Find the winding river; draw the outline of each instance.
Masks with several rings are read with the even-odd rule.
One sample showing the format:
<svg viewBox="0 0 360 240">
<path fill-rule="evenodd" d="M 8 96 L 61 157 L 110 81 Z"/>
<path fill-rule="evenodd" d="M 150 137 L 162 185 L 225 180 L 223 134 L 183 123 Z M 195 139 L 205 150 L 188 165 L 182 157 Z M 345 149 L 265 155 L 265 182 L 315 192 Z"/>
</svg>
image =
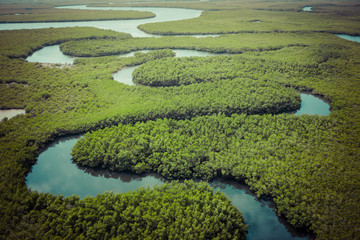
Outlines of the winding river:
<svg viewBox="0 0 360 240">
<path fill-rule="evenodd" d="M 68 196 L 76 194 L 83 198 L 87 196 L 94 196 L 105 191 L 112 191 L 120 193 L 127 192 L 142 186 L 152 186 L 162 184 L 165 180 L 155 175 L 141 175 L 112 173 L 107 171 L 97 171 L 85 168 L 80 169 L 72 163 L 70 153 L 73 146 L 81 136 L 72 136 L 74 137 L 62 138 L 49 145 L 47 149 L 39 155 L 37 164 L 33 166 L 32 171 L 28 176 L 26 182 L 28 187 L 39 192 L 49 192 L 55 194 L 59 193 Z M 249 226 L 247 239 L 307 239 L 312 237 L 308 235 L 297 232 L 282 219 L 277 216 L 273 209 L 273 203 L 265 199 L 259 199 L 244 185 L 230 181 L 218 179 L 211 182 L 211 185 L 223 192 L 231 199 L 233 204 L 242 212 Z M 56 27 L 88 26 L 130 33 L 135 37 L 152 37 L 136 28 L 140 24 L 152 22 L 169 21 L 199 17 L 202 11 L 197 10 L 166 8 L 90 8 L 92 9 L 146 10 L 156 13 L 156 18 L 137 20 L 100 21 L 82 22 L 40 23 L 0 24 L 0 30 L 9 29 L 28 29 Z M 72 64 L 74 59 L 62 54 L 57 45 L 41 49 L 28 58 L 28 61 L 53 63 Z M 184 51 L 177 51 L 178 56 L 196 56 L 210 53 Z M 304 106 L 314 106 L 314 102 L 305 104 L 306 99 L 311 99 L 312 95 L 301 94 Z M 84 4 L 65 8 L 83 9 L 87 8 Z M 131 56 L 132 52 L 121 57 Z M 60 55 L 51 54 L 59 51 Z M 296 114 L 309 113 L 304 111 Z M 329 113 L 320 113 L 326 115 Z M 47 57 L 51 56 L 52 60 Z"/>
<path fill-rule="evenodd" d="M 180 20 L 194 18 L 199 17 L 202 11 L 198 10 L 175 8 L 167 8 L 137 7 L 88 7 L 85 5 L 74 5 L 72 6 L 62 6 L 56 8 L 63 9 L 81 9 L 104 10 L 125 10 L 148 11 L 155 13 L 156 17 L 147 19 L 127 20 L 92 21 L 68 22 L 55 22 L 33 23 L 12 23 L 0 24 L 0 30 L 29 29 L 49 28 L 50 27 L 56 28 L 61 27 L 73 27 L 77 26 L 81 27 L 94 27 L 102 29 L 108 29 L 120 32 L 130 33 L 134 37 L 156 37 L 156 35 L 147 34 L 137 29 L 137 25 L 148 23 Z"/>
<path fill-rule="evenodd" d="M 48 46 L 36 51 L 30 56 L 27 59 L 27 61 L 32 62 L 48 63 L 63 64 L 72 64 L 76 58 L 68 56 L 62 53 L 58 45 L 54 45 L 52 46 Z M 301 108 L 295 113 L 296 115 L 307 114 L 329 115 L 330 111 L 329 104 L 325 102 L 320 98 L 314 96 L 310 94 L 301 93 Z M 127 85 L 134 85 L 132 78 L 132 73 L 137 66 L 130 66 L 132 67 L 127 67 L 113 74 L 114 80 Z M 192 50 L 187 50 L 175 49 L 173 50 L 176 54 L 176 57 L 182 57 L 201 56 L 201 57 L 218 55 L 218 54 L 200 51 Z M 141 51 L 135 51 L 119 55 L 119 57 L 129 57 L 133 56 L 137 52 L 149 52 L 149 50 L 143 50 Z"/>
<path fill-rule="evenodd" d="M 27 184 L 30 189 L 42 192 L 48 192 L 56 195 L 59 193 L 65 196 L 69 196 L 76 194 L 83 198 L 87 196 L 94 196 L 105 191 L 110 191 L 122 193 L 137 189 L 142 186 L 149 186 L 160 185 L 166 181 L 157 175 L 140 175 L 124 173 L 114 173 L 102 170 L 95 170 L 87 168 L 79 168 L 72 162 L 70 153 L 72 148 L 81 136 L 74 136 L 72 137 L 62 138 L 48 146 L 48 147 L 43 153 L 39 155 L 37 164 L 33 166 L 32 172 L 27 176 Z M 308 239 L 309 236 L 296 231 L 282 219 L 277 216 L 273 210 L 273 203 L 265 199 L 258 199 L 249 189 L 246 185 L 237 183 L 233 181 L 220 179 L 216 179 L 210 183 L 215 188 L 226 194 L 235 206 L 242 212 L 249 227 L 247 237 L 248 240 L 252 240 L 265 239 L 269 240 L 290 239 Z"/>
<path fill-rule="evenodd" d="M 73 137 L 63 138 L 51 144 L 38 158 L 37 164 L 33 166 L 32 172 L 27 176 L 27 184 L 32 190 L 36 190 L 40 192 L 49 192 L 55 195 L 59 193 L 65 196 L 69 196 L 76 194 L 83 198 L 87 196 L 94 196 L 105 191 L 111 191 L 121 193 L 127 192 L 143 186 L 148 186 L 152 187 L 164 183 L 164 179 L 156 175 L 140 175 L 125 173 L 115 173 L 103 170 L 96 170 L 88 168 L 80 168 L 72 162 L 70 153 L 72 148 L 81 136 L 75 136 Z M 218 179 L 211 182 L 212 186 L 226 194 L 232 201 L 232 202 L 243 214 L 249 227 L 247 239 L 306 239 L 310 236 L 298 232 L 282 219 L 277 216 L 273 209 L 273 202 L 262 199 L 259 199 L 251 192 L 247 186 L 231 181 L 227 181 L 222 179 Z M 49 46 L 35 52 L 28 60 L 36 62 L 71 63 L 75 58 L 70 59 L 61 52 L 58 45 L 53 46 Z M 323 110 L 330 109 L 328 105 L 320 99 L 308 94 L 301 94 L 302 102 L 302 107 L 296 114 L 316 114 L 329 115 Z M 115 80 L 125 84 L 132 85 L 132 72 L 137 66 L 125 68 L 114 75 Z M 210 56 L 217 54 L 191 50 L 174 50 L 176 57 L 199 56 Z M 136 51 L 120 55 L 118 57 L 128 57 L 133 56 Z M 58 60 L 51 57 L 47 60 L 46 56 L 59 56 Z M 146 50 L 140 52 L 149 52 Z"/>
</svg>

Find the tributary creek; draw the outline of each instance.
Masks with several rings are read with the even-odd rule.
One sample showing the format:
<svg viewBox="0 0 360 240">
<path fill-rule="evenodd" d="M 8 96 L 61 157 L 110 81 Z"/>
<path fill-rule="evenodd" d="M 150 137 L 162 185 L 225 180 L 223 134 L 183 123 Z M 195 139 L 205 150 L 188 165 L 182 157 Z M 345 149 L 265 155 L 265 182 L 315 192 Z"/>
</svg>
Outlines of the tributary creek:
<svg viewBox="0 0 360 240">
<path fill-rule="evenodd" d="M 62 138 L 48 146 L 48 147 L 43 153 L 39 155 L 37 164 L 33 166 L 32 172 L 28 175 L 27 184 L 32 190 L 36 190 L 40 192 L 48 192 L 56 195 L 59 193 L 65 196 L 69 196 L 76 194 L 83 198 L 87 196 L 94 196 L 105 191 L 110 191 L 122 193 L 137 189 L 142 186 L 150 186 L 159 185 L 165 182 L 163 178 L 153 175 L 140 175 L 124 173 L 113 173 L 108 171 L 96 170 L 85 168 L 80 169 L 72 162 L 70 153 L 72 148 L 81 136 L 73 136 L 75 137 Z M 233 204 L 242 212 L 249 227 L 247 237 L 248 240 L 252 240 L 265 239 L 269 240 L 296 239 L 308 239 L 309 236 L 297 232 L 282 219 L 277 217 L 273 209 L 272 202 L 257 198 L 245 185 L 236 183 L 237 182 L 218 179 L 211 182 L 212 186 L 224 193 L 231 199 Z"/>
<path fill-rule="evenodd" d="M 70 153 L 72 148 L 80 136 L 74 137 L 62 138 L 48 146 L 46 150 L 38 156 L 37 164 L 33 166 L 32 172 L 27 176 L 27 184 L 30 189 L 42 192 L 49 192 L 55 194 L 61 193 L 65 196 L 76 194 L 83 198 L 87 196 L 94 196 L 105 191 L 112 191 L 120 193 L 130 191 L 142 186 L 151 186 L 164 183 L 163 179 L 153 175 L 140 176 L 133 174 L 126 174 L 112 173 L 105 171 L 97 171 L 89 169 L 81 169 L 72 163 Z M 211 182 L 213 186 L 226 194 L 232 201 L 232 203 L 242 211 L 247 223 L 249 226 L 247 239 L 307 239 L 310 235 L 304 235 L 296 231 L 284 221 L 276 216 L 276 214 L 273 210 L 271 201 L 256 198 L 245 185 L 239 184 L 233 181 L 227 181 L 219 179 Z M 99 9 L 141 10 L 154 12 L 157 16 L 155 18 L 140 20 L 98 21 L 84 22 L 38 23 L 0 24 L 0 30 L 11 29 L 28 29 L 56 27 L 88 26 L 130 33 L 135 37 L 147 37 L 151 36 L 140 31 L 136 28 L 140 24 L 152 22 L 169 21 L 199 17 L 202 11 L 197 10 L 165 8 L 93 8 L 91 9 Z M 85 5 L 71 6 L 71 8 L 78 9 L 86 9 Z M 72 64 L 72 60 L 66 59 L 64 63 Z M 303 100 L 305 95 L 301 95 Z"/>
<path fill-rule="evenodd" d="M 162 184 L 165 180 L 159 176 L 153 175 L 140 175 L 125 173 L 114 173 L 103 170 L 96 170 L 88 168 L 80 168 L 72 162 L 70 153 L 72 148 L 81 136 L 73 136 L 75 137 L 63 138 L 52 144 L 38 157 L 37 164 L 33 166 L 32 172 L 28 175 L 27 184 L 32 190 L 36 190 L 40 192 L 47 192 L 69 196 L 76 194 L 83 198 L 87 196 L 94 196 L 105 191 L 110 191 L 121 193 L 131 191 L 143 186 L 152 186 Z M 242 212 L 249 226 L 247 239 L 306 239 L 310 236 L 297 232 L 282 219 L 277 216 L 273 209 L 273 202 L 262 199 L 259 199 L 251 192 L 247 186 L 228 180 L 217 179 L 211 182 L 212 186 L 226 194 L 231 199 L 233 204 Z M 58 46 L 49 46 L 35 52 L 28 61 L 41 62 L 66 63 L 71 64 L 73 60 L 62 54 Z M 301 94 L 302 100 L 302 107 L 296 114 L 310 114 L 329 115 L 329 105 L 320 99 L 308 94 Z M 135 67 L 129 67 L 120 71 L 114 76 L 115 80 L 128 85 L 133 85 L 131 73 Z M 216 54 L 191 50 L 174 50 L 176 57 L 199 56 L 210 56 Z M 123 54 L 118 57 L 128 57 L 133 56 L 134 52 Z M 57 60 L 47 59 L 46 56 L 60 56 Z"/>
<path fill-rule="evenodd" d="M 39 50 L 35 51 L 32 55 L 27 58 L 27 61 L 32 62 L 48 63 L 63 64 L 72 64 L 76 58 L 65 55 L 60 51 L 59 45 L 54 45 L 52 46 L 47 46 Z M 307 114 L 330 115 L 330 110 L 329 105 L 321 99 L 310 94 L 300 93 L 302 99 L 301 108 L 295 113 L 296 115 Z M 132 67 L 127 67 L 113 74 L 114 80 L 127 85 L 134 85 L 132 78 L 132 73 L 137 66 L 130 66 Z M 186 57 L 199 56 L 197 57 L 214 56 L 218 54 L 206 52 L 193 50 L 187 50 L 176 49 L 172 50 L 176 53 L 175 57 Z M 119 55 L 119 57 L 129 57 L 135 55 L 133 54 L 140 51 L 134 51 Z M 148 50 L 144 50 L 139 52 L 149 52 Z"/>
</svg>

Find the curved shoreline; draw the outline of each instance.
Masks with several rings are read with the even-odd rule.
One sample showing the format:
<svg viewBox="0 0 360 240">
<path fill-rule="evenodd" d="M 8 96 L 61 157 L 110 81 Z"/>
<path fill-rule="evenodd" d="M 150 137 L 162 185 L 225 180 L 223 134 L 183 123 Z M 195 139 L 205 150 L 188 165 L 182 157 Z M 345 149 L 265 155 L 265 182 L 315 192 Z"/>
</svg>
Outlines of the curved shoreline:
<svg viewBox="0 0 360 240">
<path fill-rule="evenodd" d="M 115 18 L 93 19 L 89 19 L 75 20 L 77 19 L 69 20 L 53 20 L 27 21 L 0 21 L 0 24 L 17 23 L 53 23 L 58 22 L 62 23 L 69 22 L 81 22 L 100 21 L 107 21 L 126 20 L 138 20 L 155 18 L 156 16 L 155 14 L 155 16 L 139 18 Z"/>
<path fill-rule="evenodd" d="M 271 198 L 258 198 L 245 183 L 237 181 L 235 179 L 227 177 L 217 177 L 206 182 L 215 190 L 218 189 L 223 193 L 230 190 L 229 188 L 234 189 L 232 191 L 244 197 L 253 204 L 253 207 L 260 208 L 267 214 L 273 213 L 270 216 L 266 214 L 264 221 L 270 224 L 277 218 L 277 221 L 275 229 L 277 233 L 283 226 L 289 235 L 301 238 L 312 239 L 312 234 L 303 229 L 297 229 L 291 226 L 284 217 L 280 216 L 276 213 L 276 207 Z M 106 169 L 96 168 L 82 167 L 70 160 L 71 161 L 64 161 L 73 168 L 79 169 L 87 178 L 91 177 L 104 179 L 105 178 L 111 181 L 119 180 L 125 184 L 129 183 L 132 181 L 137 182 L 135 186 L 139 186 L 138 180 L 139 181 L 143 182 L 139 184 L 151 185 L 154 183 L 151 179 L 157 179 L 156 184 L 160 182 L 164 183 L 170 181 L 156 173 L 151 172 L 140 174 L 125 171 L 121 172 L 113 172 Z M 44 159 L 41 155 L 49 149 L 52 149 L 62 143 L 64 144 L 68 141 L 81 139 L 81 133 L 76 135 L 70 135 L 66 137 L 60 137 L 47 145 L 39 157 L 39 161 L 43 161 Z M 251 228 L 251 226 L 257 225 L 259 228 L 262 222 L 263 221 L 257 222 L 258 218 L 255 219 L 250 217 L 244 221 L 250 221 L 250 239 L 259 239 L 253 236 L 259 234 L 256 230 Z M 236 204 L 238 209 L 241 206 L 239 210 L 248 214 L 252 213 L 253 209 L 247 209 L 248 205 L 244 205 L 236 198 L 231 200 Z M 59 193 L 66 197 L 68 195 L 60 191 Z M 52 177 L 56 178 L 56 174 L 52 174 Z M 201 179 L 194 179 L 194 181 L 201 181 Z M 185 179 L 177 179 L 181 182 Z M 43 192 L 39 189 L 33 189 L 38 191 Z M 74 172 L 71 170 L 67 170 L 67 172 Z M 102 190 L 106 184 L 103 183 Z M 91 195 L 95 195 L 98 193 L 92 193 Z M 61 151 L 63 152 L 63 147 L 61 147 Z M 61 170 L 57 166 L 56 169 Z M 84 194 L 81 198 L 85 198 Z M 34 171 L 39 171 L 35 169 Z"/>
</svg>

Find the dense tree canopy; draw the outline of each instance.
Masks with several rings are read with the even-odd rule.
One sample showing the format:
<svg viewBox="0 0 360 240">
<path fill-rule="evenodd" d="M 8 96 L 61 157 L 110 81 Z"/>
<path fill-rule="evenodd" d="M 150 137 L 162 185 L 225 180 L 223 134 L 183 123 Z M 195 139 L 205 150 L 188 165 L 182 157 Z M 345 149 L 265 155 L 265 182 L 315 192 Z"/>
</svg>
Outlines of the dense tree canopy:
<svg viewBox="0 0 360 240">
<path fill-rule="evenodd" d="M 13 239 L 40 239 L 114 239 L 189 239 L 244 239 L 247 229 L 242 215 L 226 196 L 218 191 L 214 193 L 213 189 L 206 183 L 195 183 L 191 181 L 185 181 L 184 183 L 172 182 L 153 189 L 141 188 L 127 193 L 119 194 L 108 192 L 92 198 L 88 197 L 81 200 L 76 196 L 69 197 L 55 196 L 48 194 L 31 193 L 28 202 L 32 209 L 24 217 L 28 221 L 17 227 L 17 231 L 9 236 Z M 27 225 L 32 225 L 32 229 L 24 231 Z"/>
</svg>

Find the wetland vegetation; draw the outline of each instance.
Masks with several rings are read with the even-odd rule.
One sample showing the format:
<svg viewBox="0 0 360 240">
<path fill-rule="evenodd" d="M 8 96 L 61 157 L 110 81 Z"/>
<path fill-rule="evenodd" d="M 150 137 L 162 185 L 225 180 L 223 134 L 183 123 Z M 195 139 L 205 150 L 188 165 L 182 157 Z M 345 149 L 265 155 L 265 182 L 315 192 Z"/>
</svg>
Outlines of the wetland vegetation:
<svg viewBox="0 0 360 240">
<path fill-rule="evenodd" d="M 155 14 L 150 12 L 130 11 L 106 11 L 106 12 L 99 10 L 88 10 L 62 9 L 40 9 L 35 11 L 31 9 L 21 13 L 13 14 L 4 14 L 0 15 L 0 23 L 30 22 L 49 22 L 82 21 L 106 20 L 133 19 L 138 19 L 155 17 Z"/>
<path fill-rule="evenodd" d="M 338 11 L 328 5 L 312 4 L 312 12 L 297 12 L 310 3 L 286 2 L 283 9 L 276 9 L 282 3 L 263 2 L 264 10 L 258 10 L 261 0 L 240 7 L 236 0 L 220 4 L 229 10 L 204 11 L 201 17 L 177 22 L 157 23 L 140 26 L 148 32 L 163 34 L 230 33 L 234 34 L 199 39 L 190 37 L 137 38 L 125 33 L 86 27 L 0 31 L 0 109 L 24 108 L 27 113 L 0 122 L 0 238 L 8 239 L 53 238 L 101 238 L 122 237 L 127 238 L 200 239 L 204 238 L 245 239 L 247 227 L 241 214 L 222 193 L 214 193 L 207 183 L 173 182 L 151 190 L 142 188 L 125 194 L 106 193 L 82 199 L 32 191 L 26 186 L 25 181 L 40 152 L 51 142 L 62 136 L 88 132 L 73 149 L 74 160 L 83 165 L 120 171 L 157 172 L 169 179 L 188 179 L 199 178 L 206 180 L 221 176 L 244 182 L 260 197 L 271 197 L 276 205 L 276 212 L 294 226 L 314 233 L 317 239 L 356 239 L 360 237 L 358 218 L 360 189 L 359 163 L 360 147 L 359 71 L 360 53 L 359 43 L 339 38 L 332 33 L 359 34 L 357 4 L 339 1 L 332 4 L 340 7 Z M 71 68 L 45 67 L 40 64 L 23 60 L 41 47 L 61 43 L 61 51 L 74 56 L 88 56 L 75 60 Z M 295 116 L 288 113 L 300 107 L 299 90 L 318 95 L 330 103 L 332 113 L 328 116 L 306 115 Z M 142 85 L 129 86 L 113 80 L 112 74 L 127 66 L 138 66 L 133 78 Z M 226 56 L 175 58 L 172 49 L 178 48 L 233 54 Z M 184 6 L 211 9 L 222 1 L 165 3 L 164 6 Z M 120 57 L 114 55 L 143 49 L 154 50 L 129 57 Z M 255 19 L 262 22 L 248 22 Z"/>
</svg>

